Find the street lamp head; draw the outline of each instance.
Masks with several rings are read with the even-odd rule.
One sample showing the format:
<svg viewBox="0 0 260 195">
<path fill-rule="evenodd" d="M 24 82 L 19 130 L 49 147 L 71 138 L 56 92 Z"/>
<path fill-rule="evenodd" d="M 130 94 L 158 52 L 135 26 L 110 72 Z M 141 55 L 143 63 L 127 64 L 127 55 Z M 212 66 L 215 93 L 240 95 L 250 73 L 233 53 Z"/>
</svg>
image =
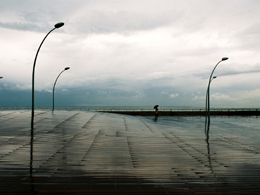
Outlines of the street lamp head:
<svg viewBox="0 0 260 195">
<path fill-rule="evenodd" d="M 3 77 L 0 77 L 1 80 Z"/>
<path fill-rule="evenodd" d="M 216 79 L 217 77 L 218 76 L 213 76 L 213 79 Z"/>
<path fill-rule="evenodd" d="M 54 25 L 55 28 L 59 28 L 63 26 L 65 24 L 62 22 L 60 22 Z"/>
<path fill-rule="evenodd" d="M 69 70 L 70 68 L 71 67 L 67 67 L 63 70 Z"/>
<path fill-rule="evenodd" d="M 228 60 L 228 57 L 224 57 L 223 56 L 222 61 Z"/>
</svg>

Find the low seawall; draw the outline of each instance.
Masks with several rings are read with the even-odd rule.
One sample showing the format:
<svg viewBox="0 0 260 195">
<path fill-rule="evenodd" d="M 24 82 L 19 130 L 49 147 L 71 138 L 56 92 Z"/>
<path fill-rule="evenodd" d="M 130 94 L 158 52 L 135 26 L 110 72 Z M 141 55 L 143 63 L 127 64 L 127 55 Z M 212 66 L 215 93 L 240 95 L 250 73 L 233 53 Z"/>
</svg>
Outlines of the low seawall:
<svg viewBox="0 0 260 195">
<path fill-rule="evenodd" d="M 228 111 L 212 111 L 211 110 L 210 115 L 215 116 L 221 115 L 226 116 L 255 116 L 260 115 L 260 111 L 256 110 L 248 110 L 236 111 L 234 110 L 230 111 L 226 110 Z M 159 116 L 204 116 L 206 115 L 205 111 L 159 111 Z M 99 111 L 101 112 L 112 113 L 128 115 L 147 116 L 154 116 L 156 112 L 152 111 L 122 111 L 112 110 L 110 111 Z"/>
</svg>

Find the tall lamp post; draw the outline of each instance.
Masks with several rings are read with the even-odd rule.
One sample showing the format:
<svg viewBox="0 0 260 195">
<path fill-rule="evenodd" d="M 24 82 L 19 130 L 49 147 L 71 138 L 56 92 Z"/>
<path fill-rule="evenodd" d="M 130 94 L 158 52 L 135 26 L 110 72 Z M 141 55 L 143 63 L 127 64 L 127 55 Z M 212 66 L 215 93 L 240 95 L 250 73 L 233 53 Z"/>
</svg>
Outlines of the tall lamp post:
<svg viewBox="0 0 260 195">
<path fill-rule="evenodd" d="M 208 120 L 208 126 L 210 123 L 210 100 L 209 96 L 210 92 L 210 84 L 213 79 L 212 80 L 212 76 L 214 72 L 214 71 L 220 62 L 227 60 L 228 60 L 228 57 L 223 57 L 215 66 L 213 69 L 209 78 L 208 86 L 207 90 L 206 101 L 206 109 Z"/>
<path fill-rule="evenodd" d="M 70 67 L 66 67 L 63 71 L 61 71 L 59 75 L 57 77 L 54 83 L 53 90 L 53 102 L 52 113 L 54 110 L 54 96 L 55 86 L 58 79 L 61 74 L 65 71 L 70 69 Z"/>
<path fill-rule="evenodd" d="M 35 67 L 38 54 L 43 43 L 49 34 L 56 29 L 57 29 L 63 26 L 65 24 L 62 22 L 55 24 L 53 29 L 49 31 L 47 35 L 45 36 L 40 45 L 38 49 L 35 57 L 33 66 L 32 79 L 32 104 L 31 119 L 31 129 L 33 129 L 34 125 L 34 83 Z"/>
<path fill-rule="evenodd" d="M 206 115 L 207 117 L 208 105 L 208 100 L 209 98 L 208 93 L 209 89 L 209 85 L 208 85 L 206 93 L 206 104 L 205 105 Z M 213 76 L 211 80 L 210 81 L 211 84 L 212 80 L 216 79 L 217 77 L 218 76 Z"/>
<path fill-rule="evenodd" d="M 206 97 L 205 112 L 206 115 L 204 116 L 206 117 L 205 122 L 205 131 L 206 135 L 208 132 L 206 126 L 207 128 L 208 116 L 208 111 L 207 113 L 208 109 L 208 104 L 209 94 L 208 93 L 209 89 L 209 85 L 208 85 L 206 93 Z M 212 80 L 216 79 L 217 77 L 218 76 L 213 76 L 211 80 L 210 81 L 211 84 Z"/>
</svg>

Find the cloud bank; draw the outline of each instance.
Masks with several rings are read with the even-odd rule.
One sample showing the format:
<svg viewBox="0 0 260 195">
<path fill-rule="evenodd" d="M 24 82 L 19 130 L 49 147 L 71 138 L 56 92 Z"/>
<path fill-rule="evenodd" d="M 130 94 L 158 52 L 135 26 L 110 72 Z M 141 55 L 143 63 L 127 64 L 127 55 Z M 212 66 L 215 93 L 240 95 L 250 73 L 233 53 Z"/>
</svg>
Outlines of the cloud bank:
<svg viewBox="0 0 260 195">
<path fill-rule="evenodd" d="M 56 88 L 58 102 L 62 105 L 152 105 L 157 104 L 171 106 L 204 106 L 205 96 L 209 76 L 216 63 L 223 57 L 229 57 L 228 61 L 221 62 L 215 71 L 217 79 L 212 82 L 211 89 L 212 106 L 228 106 L 259 107 L 260 103 L 256 98 L 260 96 L 258 84 L 260 80 L 259 31 L 260 27 L 259 16 L 260 2 L 252 0 L 232 0 L 227 2 L 210 0 L 187 1 L 167 0 L 162 2 L 158 0 L 126 1 L 114 0 L 110 1 L 100 0 L 95 1 L 71 0 L 65 1 L 57 0 L 37 2 L 32 0 L 21 0 L 7 1 L 0 0 L 0 17 L 1 47 L 0 76 L 4 77 L 0 82 L 0 106 L 28 105 L 30 101 L 31 78 L 33 61 L 37 50 L 43 38 L 53 27 L 56 22 L 64 22 L 65 26 L 52 32 L 43 44 L 37 59 L 35 89 L 39 95 L 37 105 L 49 105 L 51 100 L 50 96 L 54 82 L 59 73 L 66 67 L 72 68 L 63 73 L 59 79 Z"/>
</svg>

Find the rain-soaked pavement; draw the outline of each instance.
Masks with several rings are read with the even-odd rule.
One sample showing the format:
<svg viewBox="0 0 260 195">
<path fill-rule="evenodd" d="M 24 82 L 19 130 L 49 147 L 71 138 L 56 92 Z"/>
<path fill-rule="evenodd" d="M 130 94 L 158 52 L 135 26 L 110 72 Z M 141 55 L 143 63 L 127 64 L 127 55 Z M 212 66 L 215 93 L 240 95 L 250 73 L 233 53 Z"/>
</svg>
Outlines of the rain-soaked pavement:
<svg viewBox="0 0 260 195">
<path fill-rule="evenodd" d="M 30 119 L 31 111 L 0 111 L 0 194 L 109 194 L 168 194 L 260 194 L 260 119 L 256 117 L 212 117 L 208 140 L 205 134 L 204 117 L 161 117 L 155 122 L 152 117 L 139 117 L 104 113 L 73 111 L 36 111 L 34 131 L 30 130 Z"/>
</svg>

